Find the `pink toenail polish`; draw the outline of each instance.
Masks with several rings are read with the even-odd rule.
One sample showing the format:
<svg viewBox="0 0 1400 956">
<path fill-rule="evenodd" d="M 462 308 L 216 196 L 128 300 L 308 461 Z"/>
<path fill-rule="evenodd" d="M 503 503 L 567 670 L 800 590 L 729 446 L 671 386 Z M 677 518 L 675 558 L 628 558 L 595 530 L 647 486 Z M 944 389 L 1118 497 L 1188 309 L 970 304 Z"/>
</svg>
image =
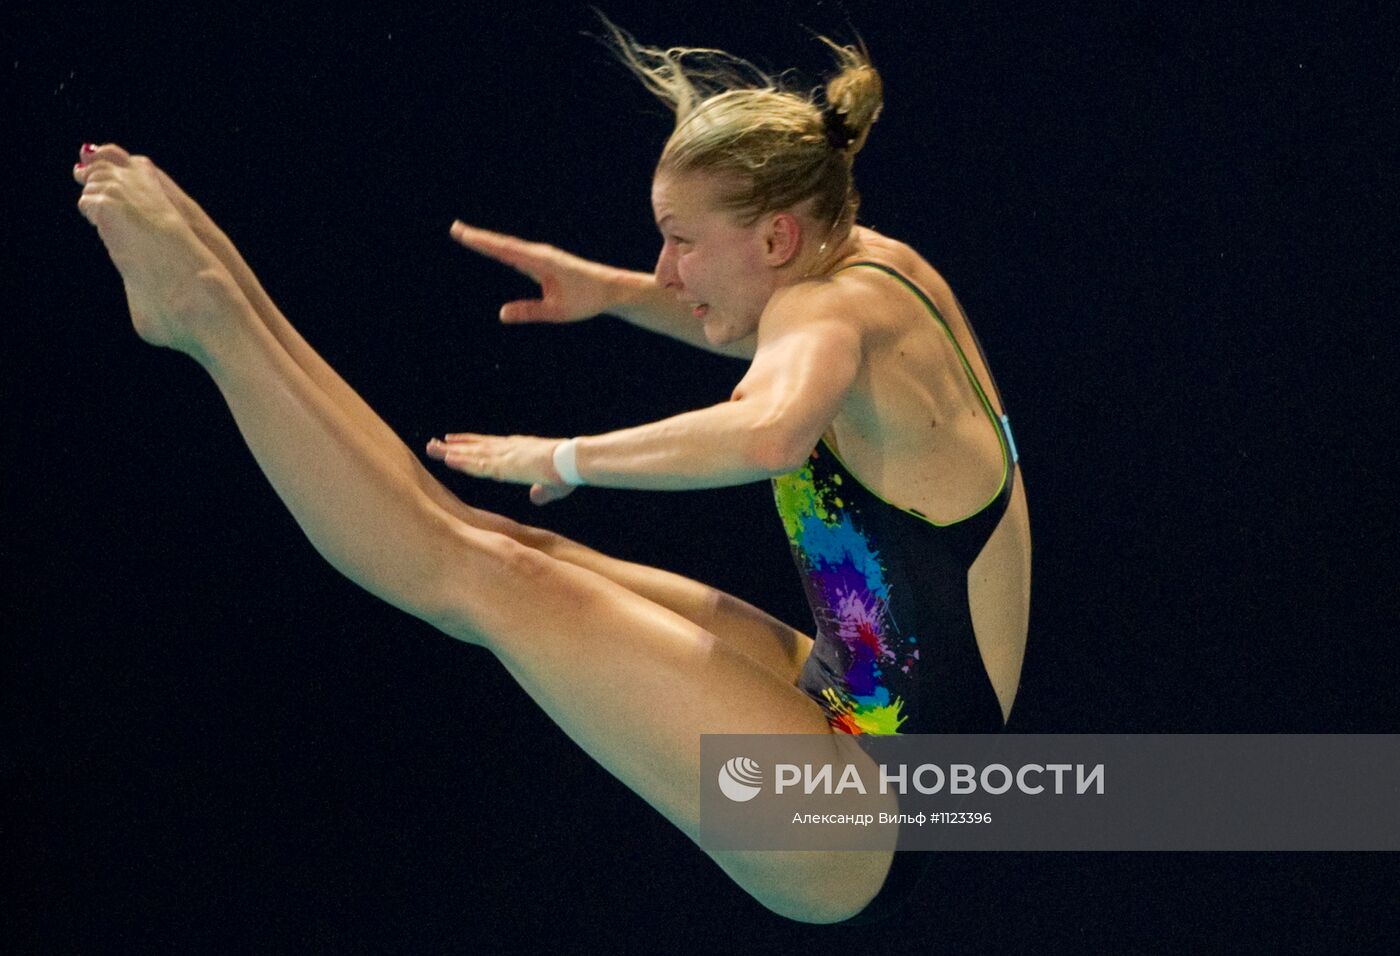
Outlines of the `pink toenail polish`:
<svg viewBox="0 0 1400 956">
<path fill-rule="evenodd" d="M 87 168 L 85 163 L 78 163 L 75 165 L 75 169 L 80 170 Z"/>
<path fill-rule="evenodd" d="M 82 153 L 87 154 L 95 153 L 95 147 L 89 143 L 85 143 L 82 147 Z"/>
</svg>

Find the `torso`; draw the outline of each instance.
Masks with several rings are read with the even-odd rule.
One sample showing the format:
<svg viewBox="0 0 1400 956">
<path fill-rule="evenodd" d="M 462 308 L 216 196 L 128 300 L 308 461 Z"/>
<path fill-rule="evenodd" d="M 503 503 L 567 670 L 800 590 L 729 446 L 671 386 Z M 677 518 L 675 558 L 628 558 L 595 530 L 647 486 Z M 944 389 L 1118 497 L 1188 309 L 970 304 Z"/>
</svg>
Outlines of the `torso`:
<svg viewBox="0 0 1400 956">
<path fill-rule="evenodd" d="M 1003 461 L 997 435 L 947 336 L 916 297 L 888 275 L 875 270 L 845 268 L 837 281 L 862 283 L 881 303 L 882 309 L 851 319 L 861 323 L 866 359 L 859 378 L 825 438 L 864 484 L 895 505 L 922 513 L 940 524 L 956 521 L 984 504 L 1000 484 Z M 858 262 L 877 262 L 891 267 L 923 289 L 945 319 L 998 415 L 1003 410 L 954 294 L 940 275 L 908 246 L 861 229 L 863 249 L 836 268 Z"/>
<path fill-rule="evenodd" d="M 955 522 L 978 510 L 998 491 L 1006 464 L 997 432 L 945 332 L 915 295 L 880 269 L 842 268 L 857 262 L 875 262 L 892 268 L 920 287 L 940 312 L 998 417 L 1004 410 L 964 315 L 948 285 L 933 267 L 906 245 L 861 228 L 858 251 L 836 266 L 835 281 L 860 283 L 881 307 L 851 319 L 860 323 L 866 358 L 854 387 L 824 437 L 855 478 L 888 503 L 918 512 L 939 525 Z M 1009 715 L 1019 678 L 1028 627 L 1031 540 L 1023 482 L 1019 470 L 1006 514 L 968 574 L 970 608 L 980 652 L 1005 715 Z"/>
</svg>

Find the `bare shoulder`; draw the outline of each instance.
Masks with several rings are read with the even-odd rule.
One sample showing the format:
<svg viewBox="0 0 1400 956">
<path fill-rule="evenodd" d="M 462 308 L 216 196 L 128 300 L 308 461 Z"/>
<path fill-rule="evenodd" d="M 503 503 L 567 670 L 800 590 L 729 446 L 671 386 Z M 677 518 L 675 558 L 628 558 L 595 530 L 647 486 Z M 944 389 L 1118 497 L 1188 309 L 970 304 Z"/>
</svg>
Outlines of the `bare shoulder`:
<svg viewBox="0 0 1400 956">
<path fill-rule="evenodd" d="M 886 321 L 892 324 L 888 331 L 908 331 L 911 323 L 916 328 L 924 327 L 925 309 L 918 296 L 910 295 L 911 290 L 928 298 L 943 321 L 956 329 L 966 326 L 967 320 L 951 287 L 942 274 L 911 246 L 861 226 L 861 249 L 840 265 L 839 277 L 851 282 L 862 282 L 884 294 L 887 311 L 883 313 Z M 904 282 L 876 269 L 849 267 L 874 264 L 894 271 Z"/>
<path fill-rule="evenodd" d="M 918 300 L 903 283 L 880 269 L 857 266 L 882 266 L 907 280 L 940 304 L 951 299 L 951 293 L 941 275 L 916 251 L 908 245 L 861 227 L 859 246 L 825 278 L 797 284 L 785 290 L 784 304 L 800 306 L 800 311 L 810 315 L 817 312 L 840 317 L 857 328 L 866 343 L 903 336 L 913 327 L 921 327 L 925 313 Z"/>
<path fill-rule="evenodd" d="M 848 351 L 858 355 L 862 352 L 869 333 L 869 325 L 863 318 L 877 309 L 873 291 L 857 283 L 837 282 L 829 277 L 802 281 L 775 291 L 764 309 L 756 334 L 756 356 L 766 353 L 780 354 L 805 347 L 825 348 Z"/>
<path fill-rule="evenodd" d="M 950 294 L 950 290 L 942 275 L 920 254 L 912 247 L 901 241 L 885 236 L 866 227 L 859 227 L 862 250 L 845 261 L 842 266 L 863 263 L 874 263 L 887 266 L 911 280 L 930 295 L 937 299 Z M 847 269 L 845 274 L 869 273 L 865 270 Z"/>
<path fill-rule="evenodd" d="M 908 334 L 924 328 L 926 313 L 919 301 L 902 283 L 878 269 L 851 267 L 870 264 L 888 267 L 931 297 L 941 309 L 953 298 L 942 276 L 911 246 L 860 226 L 858 248 L 827 275 L 802 281 L 776 290 L 765 309 L 756 334 L 755 347 L 760 349 L 800 329 L 809 331 L 818 324 L 829 330 L 838 325 L 857 337 L 864 351 L 894 344 Z"/>
<path fill-rule="evenodd" d="M 889 315 L 891 303 L 898 299 L 899 287 L 872 270 L 841 268 L 832 274 L 795 283 L 777 290 L 770 299 L 759 324 L 758 335 L 759 344 L 788 332 L 798 325 L 811 325 L 818 322 L 848 326 L 863 338 L 879 334 L 885 317 Z"/>
</svg>

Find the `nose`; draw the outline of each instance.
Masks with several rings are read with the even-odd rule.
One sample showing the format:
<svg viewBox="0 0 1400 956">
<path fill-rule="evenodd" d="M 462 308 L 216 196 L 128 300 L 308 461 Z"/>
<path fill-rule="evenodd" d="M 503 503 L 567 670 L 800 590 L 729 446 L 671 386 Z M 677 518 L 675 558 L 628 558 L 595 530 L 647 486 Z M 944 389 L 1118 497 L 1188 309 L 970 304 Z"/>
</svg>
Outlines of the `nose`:
<svg viewBox="0 0 1400 956">
<path fill-rule="evenodd" d="M 670 242 L 665 242 L 662 246 L 655 268 L 655 275 L 658 285 L 666 289 L 679 290 L 682 285 L 676 265 L 676 257 Z"/>
</svg>

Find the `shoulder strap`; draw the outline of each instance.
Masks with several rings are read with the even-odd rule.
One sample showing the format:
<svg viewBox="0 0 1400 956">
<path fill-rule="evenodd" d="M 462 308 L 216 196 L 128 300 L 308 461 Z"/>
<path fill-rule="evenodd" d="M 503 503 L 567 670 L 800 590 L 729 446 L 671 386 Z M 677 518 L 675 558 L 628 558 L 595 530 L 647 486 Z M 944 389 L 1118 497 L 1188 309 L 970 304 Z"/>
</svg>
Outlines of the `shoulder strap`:
<svg viewBox="0 0 1400 956">
<path fill-rule="evenodd" d="M 868 260 L 850 263 L 837 271 L 858 267 L 874 268 L 893 277 L 918 297 L 944 330 L 957 353 L 966 373 L 980 397 L 990 418 L 998 424 L 1010 459 L 1013 464 L 1020 460 L 1011 431 L 1008 415 L 996 413 L 950 327 L 940 311 L 923 289 L 899 271 L 883 263 Z M 983 347 L 955 294 L 954 301 L 964 318 L 966 327 L 988 376 L 992 389 L 1001 397 Z"/>
</svg>

